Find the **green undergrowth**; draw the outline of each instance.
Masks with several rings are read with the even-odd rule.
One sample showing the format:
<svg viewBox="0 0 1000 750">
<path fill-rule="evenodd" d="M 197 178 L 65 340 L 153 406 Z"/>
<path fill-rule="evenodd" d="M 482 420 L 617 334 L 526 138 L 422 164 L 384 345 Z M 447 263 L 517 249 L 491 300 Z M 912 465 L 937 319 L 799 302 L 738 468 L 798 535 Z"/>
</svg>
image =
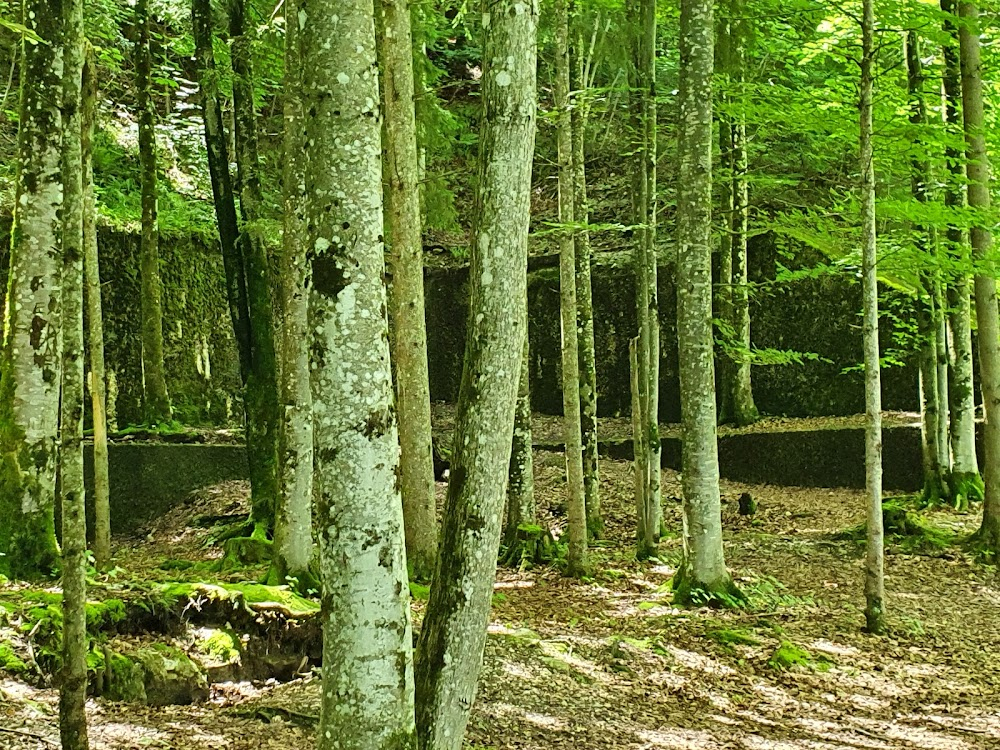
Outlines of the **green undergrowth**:
<svg viewBox="0 0 1000 750">
<path fill-rule="evenodd" d="M 722 627 L 710 630 L 706 634 L 707 637 L 728 651 L 734 651 L 736 646 L 755 646 L 760 645 L 761 641 L 752 633 L 746 629 Z"/>
<path fill-rule="evenodd" d="M 923 516 L 918 509 L 922 503 L 919 496 L 884 497 L 882 504 L 883 526 L 886 543 L 905 553 L 931 555 L 939 553 L 955 544 L 958 536 L 953 532 L 935 525 Z M 838 533 L 835 538 L 865 544 L 867 539 L 867 523 L 861 523 Z"/>
<path fill-rule="evenodd" d="M 772 654 L 767 663 L 770 668 L 777 671 L 788 671 L 797 667 L 821 671 L 827 671 L 834 665 L 824 656 L 814 656 L 807 650 L 787 640 L 781 642 Z"/>
</svg>

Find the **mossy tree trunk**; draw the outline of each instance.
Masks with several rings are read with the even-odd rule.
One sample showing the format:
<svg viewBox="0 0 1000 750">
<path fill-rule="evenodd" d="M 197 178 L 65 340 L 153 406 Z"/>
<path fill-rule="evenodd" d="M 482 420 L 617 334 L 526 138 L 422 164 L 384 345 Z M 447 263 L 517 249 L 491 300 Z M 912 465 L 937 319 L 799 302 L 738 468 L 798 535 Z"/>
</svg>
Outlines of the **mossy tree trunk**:
<svg viewBox="0 0 1000 750">
<path fill-rule="evenodd" d="M 951 477 L 953 499 L 956 507 L 963 508 L 970 502 L 983 500 L 984 486 L 980 475 L 976 447 L 975 400 L 969 275 L 971 264 L 970 252 L 964 231 L 955 225 L 947 228 L 947 250 L 957 270 L 947 288 L 948 315 L 953 357 L 949 383 L 950 439 L 953 461 Z M 961 90 L 958 33 L 954 14 L 956 10 L 955 0 L 942 0 L 941 7 L 944 14 L 943 77 L 944 106 L 943 111 L 946 126 L 952 138 L 959 138 L 962 130 L 961 113 Z M 949 141 L 945 154 L 949 176 L 946 184 L 944 200 L 947 207 L 960 210 L 965 204 L 964 194 L 966 179 L 964 156 L 960 148 Z"/>
<path fill-rule="evenodd" d="M 529 351 L 528 338 L 526 334 L 524 341 L 514 422 L 511 453 L 508 476 L 506 525 L 504 533 L 504 542 L 507 548 L 505 563 L 509 565 L 517 565 L 526 559 L 532 562 L 537 560 L 543 535 L 538 525 L 533 479 L 533 448 L 532 444 Z"/>
<path fill-rule="evenodd" d="M 972 256 L 978 263 L 975 279 L 975 293 L 980 371 L 986 416 L 984 436 L 985 465 L 984 470 L 985 492 L 982 526 L 978 534 L 979 541 L 993 556 L 1000 556 L 1000 321 L 998 315 L 995 272 L 989 259 L 992 245 L 992 235 L 988 227 L 977 225 L 970 229 Z M 979 34 L 979 11 L 976 4 L 959 0 L 959 30 L 961 83 L 968 180 L 967 194 L 969 207 L 984 214 L 990 209 L 990 167 L 985 136 L 984 103 Z"/>
<path fill-rule="evenodd" d="M 83 305 L 84 195 L 81 110 L 81 95 L 84 61 L 83 0 L 66 0 L 62 7 L 65 14 L 62 102 L 62 173 L 63 195 L 62 220 L 62 362 L 59 469 L 62 537 L 62 565 L 61 572 L 63 621 L 59 694 L 59 721 L 62 750 L 85 750 L 89 747 L 86 714 L 87 670 L 86 595 L 87 541 L 83 460 L 84 356 Z"/>
<path fill-rule="evenodd" d="M 23 42 L 17 150 L 18 171 L 5 312 L 3 349 L 0 358 L 0 518 L 0 573 L 14 577 L 48 576 L 58 565 L 59 555 L 55 536 L 54 517 L 61 369 L 58 328 L 61 299 L 61 209 L 63 197 L 61 167 L 63 44 L 63 0 L 25 0 L 23 7 L 25 25 L 48 43 Z"/>
<path fill-rule="evenodd" d="M 385 150 L 384 162 L 391 277 L 390 307 L 394 336 L 392 354 L 399 421 L 401 457 L 400 462 L 407 560 L 415 579 L 426 580 L 432 576 L 437 546 L 437 526 L 431 434 L 430 394 L 424 309 L 422 234 L 420 199 L 420 168 L 418 156 L 414 93 L 413 44 L 408 0 L 379 0 L 378 9 L 381 15 L 379 45 L 385 113 Z"/>
<path fill-rule="evenodd" d="M 567 566 L 570 575 L 579 576 L 587 571 L 587 526 L 583 470 L 578 333 L 574 214 L 575 198 L 573 166 L 572 125 L 569 94 L 570 89 L 569 24 L 568 0 L 556 0 L 554 12 L 556 55 L 554 90 L 554 103 L 557 117 L 558 204 L 560 225 L 559 243 L 562 391 L 566 470 L 567 535 L 568 539 Z"/>
<path fill-rule="evenodd" d="M 725 601 L 739 596 L 728 573 L 723 552 L 718 457 L 712 321 L 711 234 L 712 213 L 712 113 L 713 13 L 711 0 L 684 0 L 681 7 L 680 32 L 680 129 L 678 145 L 678 224 L 677 307 L 680 390 L 683 436 L 683 561 L 674 579 L 675 599 L 681 602 Z"/>
<path fill-rule="evenodd" d="M 862 52 L 860 77 L 859 156 L 861 203 L 863 334 L 866 415 L 865 444 L 867 522 L 867 538 L 864 587 L 866 603 L 865 612 L 867 630 L 872 633 L 883 633 L 886 623 L 882 502 L 882 446 L 880 365 L 878 328 L 877 250 L 875 212 L 875 184 L 872 135 L 874 40 L 874 17 L 873 0 L 863 0 L 862 19 Z"/>
<path fill-rule="evenodd" d="M 212 8 L 209 0 L 191 0 L 196 62 L 201 93 L 206 146 L 226 281 L 227 297 L 239 356 L 240 372 L 244 388 L 244 407 L 251 486 L 253 536 L 261 540 L 273 526 L 277 499 L 277 443 L 279 430 L 276 393 L 276 366 L 269 277 L 263 245 L 250 238 L 256 226 L 244 226 L 242 234 L 237 216 L 233 181 L 229 169 L 229 153 L 218 92 L 219 80 L 213 50 Z M 234 108 L 241 110 L 233 116 L 238 167 L 243 172 L 240 176 L 241 204 L 245 220 L 251 220 L 255 205 L 259 206 L 259 187 L 257 170 L 247 164 L 256 162 L 255 132 L 251 129 L 253 117 L 247 68 L 243 73 L 234 75 Z M 234 48 L 234 63 L 241 52 L 238 43 Z M 249 215 L 243 203 L 248 197 L 251 206 Z M 242 85 L 242 95 L 235 95 Z"/>
<path fill-rule="evenodd" d="M 589 73 L 595 41 L 592 37 L 589 53 L 585 54 L 582 31 L 577 29 L 574 46 L 571 50 L 572 79 L 571 112 L 574 218 L 578 228 L 575 235 L 576 292 L 580 389 L 581 431 L 584 493 L 588 534 L 593 540 L 603 537 L 604 524 L 600 503 L 599 480 L 598 423 L 597 417 L 598 401 L 591 270 L 591 246 L 589 228 L 589 207 L 586 178 L 586 150 L 585 145 L 589 106 Z"/>
<path fill-rule="evenodd" d="M 137 0 L 135 6 L 135 21 L 138 35 L 135 47 L 136 93 L 140 171 L 141 215 L 140 273 L 141 280 L 140 305 L 144 417 L 148 424 L 163 424 L 171 421 L 171 408 L 166 384 L 163 349 L 161 286 L 158 247 L 157 153 L 155 128 L 156 116 L 152 93 L 152 59 L 150 47 L 150 19 L 149 0 Z"/>
<path fill-rule="evenodd" d="M 92 142 L 96 116 L 97 88 L 96 55 L 88 43 L 82 77 L 81 108 L 81 137 L 83 204 L 83 246 L 84 284 L 90 363 L 90 388 L 93 430 L 93 458 L 94 466 L 93 501 L 95 516 L 93 551 L 97 570 L 107 570 L 111 559 L 110 489 L 108 467 L 107 412 L 107 396 L 104 349 L 103 311 L 96 223 L 97 214 L 93 175 Z"/>
<path fill-rule="evenodd" d="M 279 371 L 279 395 L 282 412 L 279 448 L 280 493 L 276 516 L 272 566 L 269 576 L 272 583 L 282 583 L 293 577 L 301 586 L 311 581 L 313 476 L 313 432 L 308 350 L 308 266 L 306 259 L 308 236 L 305 213 L 305 140 L 301 85 L 300 28 L 298 12 L 299 0 L 286 0 L 284 122 L 284 158 L 283 175 L 284 221 L 283 241 L 279 266 L 279 294 L 281 314 L 278 330 L 281 364 Z"/>
<path fill-rule="evenodd" d="M 526 303 L 527 244 L 535 127 L 536 89 L 535 82 L 538 5 L 517 0 L 498 0 L 482 18 L 484 27 L 482 93 L 483 110 L 470 273 L 470 312 L 464 370 L 460 390 L 447 503 L 437 567 L 417 650 L 416 676 L 419 747 L 425 750 L 460 750 L 482 663 L 497 558 L 524 339 L 527 334 Z"/>
<path fill-rule="evenodd" d="M 324 617 L 322 687 L 317 745 L 320 750 L 347 748 L 413 748 L 415 743 L 412 643 L 401 495 L 397 483 L 399 445 L 389 355 L 382 204 L 381 126 L 373 0 L 301 0 L 297 8 L 306 153 L 304 215 L 308 229 L 310 360 L 322 598 Z"/>
</svg>

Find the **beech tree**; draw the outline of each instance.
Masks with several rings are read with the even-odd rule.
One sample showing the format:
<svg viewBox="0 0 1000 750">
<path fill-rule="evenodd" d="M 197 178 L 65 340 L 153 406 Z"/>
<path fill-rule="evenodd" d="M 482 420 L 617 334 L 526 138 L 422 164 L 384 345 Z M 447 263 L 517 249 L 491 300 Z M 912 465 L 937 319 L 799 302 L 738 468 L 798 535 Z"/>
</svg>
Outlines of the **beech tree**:
<svg viewBox="0 0 1000 750">
<path fill-rule="evenodd" d="M 308 230 L 310 363 L 315 448 L 316 522 L 319 538 L 324 650 L 318 748 L 408 748 L 415 744 L 411 627 L 401 499 L 397 483 L 399 448 L 389 357 L 382 206 L 381 126 L 373 0 L 300 0 L 294 19 L 300 41 L 301 97 L 306 153 L 303 217 Z M 503 439 L 509 445 L 509 428 Z"/>
<path fill-rule="evenodd" d="M 526 267 L 536 103 L 536 54 L 537 4 L 516 0 L 499 0 L 482 16 L 483 32 L 482 114 L 477 189 L 470 263 L 470 313 L 445 515 L 436 570 L 417 651 L 416 675 L 419 746 L 428 750 L 459 750 L 475 694 L 483 654 L 497 558 L 524 339 L 527 334 Z"/>
<path fill-rule="evenodd" d="M 48 43 L 23 42 L 17 150 L 18 168 L 5 313 L 3 348 L 0 358 L 0 515 L 6 522 L 0 526 L 0 573 L 14 577 L 48 575 L 58 564 L 59 554 L 55 537 L 54 518 L 61 367 L 58 330 L 60 325 L 62 246 L 60 215 L 63 200 L 62 169 L 63 2 L 24 0 L 25 27 Z"/>
</svg>

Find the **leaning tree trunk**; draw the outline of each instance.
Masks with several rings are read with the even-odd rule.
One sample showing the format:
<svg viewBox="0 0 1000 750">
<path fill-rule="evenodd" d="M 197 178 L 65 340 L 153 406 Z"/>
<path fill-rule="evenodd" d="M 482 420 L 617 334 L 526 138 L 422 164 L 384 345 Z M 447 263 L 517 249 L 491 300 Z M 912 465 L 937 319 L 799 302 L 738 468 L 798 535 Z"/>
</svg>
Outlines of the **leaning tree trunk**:
<svg viewBox="0 0 1000 750">
<path fill-rule="evenodd" d="M 141 340 L 144 418 L 148 424 L 162 424 L 171 421 L 171 409 L 166 385 L 163 346 L 161 288 L 158 247 L 157 166 L 157 154 L 155 136 L 155 113 L 152 94 L 152 62 L 150 44 L 149 0 L 136 0 L 135 15 L 138 37 L 135 48 L 137 85 L 138 138 L 140 169 L 141 219 L 140 270 L 141 285 L 140 298 Z"/>
<path fill-rule="evenodd" d="M 401 498 L 397 482 L 399 448 L 389 356 L 382 207 L 381 131 L 373 0 L 302 0 L 297 9 L 305 138 L 310 147 L 305 172 L 305 217 L 310 237 L 311 283 L 309 293 L 310 361 L 313 405 L 323 623 L 323 668 L 317 748 L 323 750 L 346 748 L 412 748 L 416 742 L 410 613 Z"/>
<path fill-rule="evenodd" d="M 407 0 L 380 0 L 381 19 L 379 41 L 385 112 L 385 178 L 391 278 L 390 309 L 394 334 L 392 353 L 399 420 L 401 484 L 408 563 L 415 579 L 428 580 L 433 572 L 437 543 L 437 526 L 431 434 L 430 397 L 424 305 L 420 180 L 415 114 L 413 54 L 410 13 Z"/>
<path fill-rule="evenodd" d="M 589 58 L 584 55 L 582 33 L 576 35 L 575 53 L 571 60 L 574 77 L 572 89 L 575 93 L 571 108 L 574 215 L 575 222 L 578 227 L 575 236 L 576 292 L 580 386 L 581 432 L 584 492 L 588 534 L 593 540 L 603 537 L 604 525 L 600 502 L 599 481 L 598 426 L 597 414 L 598 401 L 591 273 L 591 252 L 585 158 L 586 154 L 585 143 L 589 102 L 587 93 Z"/>
<path fill-rule="evenodd" d="M 59 471 L 62 532 L 62 640 L 59 694 L 59 721 L 62 750 L 88 750 L 86 709 L 88 640 L 86 630 L 86 595 L 87 545 L 83 456 L 84 353 L 83 318 L 83 267 L 84 197 L 81 112 L 81 95 L 84 60 L 83 0 L 67 0 L 63 6 L 65 17 L 63 56 L 62 119 L 63 130 L 62 165 L 63 206 L 62 211 L 62 362 Z"/>
<path fill-rule="evenodd" d="M 230 9 L 231 58 L 233 73 L 233 100 L 237 174 L 236 189 L 239 195 L 242 224 L 238 247 L 243 259 L 245 279 L 248 331 L 251 353 L 244 391 L 247 433 L 246 442 L 251 484 L 252 504 L 258 517 L 266 517 L 269 526 L 275 520 L 275 505 L 280 494 L 278 460 L 280 422 L 272 297 L 272 281 L 267 249 L 259 224 L 265 217 L 260 181 L 260 166 L 258 154 L 257 119 L 254 102 L 251 37 L 246 18 L 247 0 L 231 0 Z M 259 538 L 267 530 L 262 521 L 254 530 Z"/>
<path fill-rule="evenodd" d="M 93 551 L 97 570 L 108 569 L 111 558 L 111 533 L 108 462 L 106 382 L 104 348 L 103 312 L 96 225 L 97 212 L 93 178 L 92 141 L 96 116 L 97 88 L 96 56 L 92 47 L 88 44 L 82 77 L 81 124 L 82 179 L 83 183 L 83 243 L 86 316 L 90 363 L 90 386 L 93 434 L 93 480 L 94 534 Z"/>
<path fill-rule="evenodd" d="M 40 44 L 23 43 L 17 153 L 18 172 L 5 311 L 3 348 L 0 357 L 0 518 L 0 573 L 14 577 L 47 576 L 58 564 L 59 554 L 55 538 L 54 517 L 59 411 L 60 360 L 58 327 L 61 296 L 61 226 L 59 218 L 63 198 L 61 160 L 63 61 L 61 4 L 40 0 L 25 0 L 23 6 L 25 25 L 48 43 Z"/>
<path fill-rule="evenodd" d="M 483 109 L 470 281 L 470 315 L 445 516 L 436 571 L 417 652 L 417 722 L 422 750 L 459 750 L 475 693 L 482 660 L 495 572 L 524 337 L 526 333 L 526 267 L 536 100 L 535 88 L 537 5 L 513 0 L 498 0 L 483 17 L 484 29 L 482 92 Z"/>
<path fill-rule="evenodd" d="M 281 408 L 281 427 L 279 445 L 280 494 L 278 499 L 270 582 L 277 585 L 293 578 L 301 589 L 311 583 L 310 563 L 312 555 L 313 431 L 308 349 L 307 230 L 305 215 L 305 140 L 300 73 L 302 68 L 298 11 L 301 0 L 286 0 L 285 62 L 283 191 L 284 197 L 284 232 L 279 267 L 279 295 L 282 314 L 278 329 L 281 364 L 279 371 L 279 396 Z"/>
<path fill-rule="evenodd" d="M 865 447 L 867 511 L 867 539 L 865 573 L 865 614 L 867 630 L 872 633 L 882 633 L 885 628 L 886 613 L 884 579 L 884 554 L 883 549 L 881 393 L 878 324 L 877 252 L 875 214 L 875 189 L 872 134 L 874 39 L 874 17 L 873 0 L 863 0 L 862 37 L 863 46 L 861 64 L 860 89 L 859 147 L 861 178 L 861 199 L 863 336 L 866 414 Z"/>
<path fill-rule="evenodd" d="M 678 217 L 677 312 L 680 388 L 683 435 L 683 561 L 674 581 L 675 599 L 680 602 L 729 602 L 740 597 L 726 568 L 723 549 L 716 423 L 716 402 L 713 354 L 711 252 L 712 189 L 712 99 L 713 25 L 711 0 L 683 0 L 681 8 L 680 31 L 680 129 L 678 145 Z"/>
<path fill-rule="evenodd" d="M 533 446 L 532 442 L 529 356 L 528 335 L 524 340 L 508 476 L 506 523 L 504 533 L 504 543 L 506 547 L 505 564 L 515 566 L 525 561 L 536 562 L 541 555 L 543 542 L 543 531 L 538 523 L 533 480 Z"/>
<path fill-rule="evenodd" d="M 995 272 L 990 259 L 992 236 L 989 227 L 978 225 L 971 228 L 970 235 L 973 258 L 979 263 L 975 278 L 975 292 L 980 368 L 986 418 L 984 437 L 985 469 L 985 496 L 982 525 L 977 539 L 991 555 L 1000 557 L 1000 321 L 998 315 Z M 962 22 L 959 26 L 961 81 L 968 180 L 968 205 L 982 216 L 990 210 L 990 167 L 985 137 L 984 104 L 979 35 L 979 12 L 976 4 L 959 0 L 959 14 Z"/>
<path fill-rule="evenodd" d="M 948 315 L 953 355 L 952 373 L 949 379 L 950 437 L 952 456 L 951 490 L 956 507 L 965 508 L 969 502 L 983 500 L 984 485 L 980 474 L 976 449 L 975 403 L 969 279 L 970 271 L 970 256 L 964 230 L 951 224 L 947 231 L 948 251 L 958 269 L 947 289 Z M 945 123 L 953 139 L 961 135 L 961 90 L 958 33 L 954 17 L 956 0 L 942 0 L 941 9 L 945 15 L 943 55 L 944 61 L 943 83 Z M 959 210 L 964 205 L 965 167 L 963 152 L 949 140 L 945 155 L 949 176 L 945 191 L 945 206 Z"/>
<path fill-rule="evenodd" d="M 561 345 L 563 420 L 567 482 L 567 567 L 570 575 L 581 576 L 587 572 L 587 531 L 582 452 L 575 245 L 574 214 L 574 184 L 570 100 L 570 66 L 568 36 L 569 18 L 567 0 L 557 0 L 554 11 L 556 54 L 554 100 L 557 116 L 558 187 L 559 221 L 562 226 L 559 236 L 560 272 Z"/>
</svg>

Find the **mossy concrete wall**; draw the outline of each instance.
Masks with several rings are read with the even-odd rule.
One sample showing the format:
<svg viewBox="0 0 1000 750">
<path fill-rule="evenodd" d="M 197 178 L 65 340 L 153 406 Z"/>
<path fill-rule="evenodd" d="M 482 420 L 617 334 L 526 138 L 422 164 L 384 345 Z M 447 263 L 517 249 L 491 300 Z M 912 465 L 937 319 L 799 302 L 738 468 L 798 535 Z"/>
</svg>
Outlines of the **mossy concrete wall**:
<svg viewBox="0 0 1000 750">
<path fill-rule="evenodd" d="M 776 366 L 753 366 L 752 373 L 756 403 L 763 414 L 795 416 L 842 416 L 864 412 L 864 388 L 861 370 L 844 372 L 862 361 L 862 338 L 860 325 L 861 291 L 856 279 L 845 275 L 804 279 L 786 284 L 768 284 L 756 290 L 751 305 L 753 346 L 818 354 L 819 360 Z M 635 308 L 635 282 L 629 253 L 606 253 L 594 256 L 593 282 L 599 411 L 603 416 L 626 415 L 630 409 L 628 345 L 637 328 Z M 460 382 L 468 296 L 467 268 L 427 269 L 426 288 L 428 338 L 432 400 L 455 402 Z M 533 409 L 546 414 L 561 414 L 560 334 L 558 268 L 542 266 L 550 259 L 535 259 L 528 281 L 530 368 Z M 665 262 L 659 269 L 661 360 L 660 416 L 662 421 L 679 422 L 678 361 L 676 342 L 676 292 L 673 267 Z M 914 410 L 918 407 L 916 367 L 912 364 L 883 370 L 883 405 L 887 410 Z M 883 352 L 893 346 L 890 320 L 884 317 L 881 333 Z M 898 309 L 910 303 L 903 295 L 883 288 Z"/>
</svg>

